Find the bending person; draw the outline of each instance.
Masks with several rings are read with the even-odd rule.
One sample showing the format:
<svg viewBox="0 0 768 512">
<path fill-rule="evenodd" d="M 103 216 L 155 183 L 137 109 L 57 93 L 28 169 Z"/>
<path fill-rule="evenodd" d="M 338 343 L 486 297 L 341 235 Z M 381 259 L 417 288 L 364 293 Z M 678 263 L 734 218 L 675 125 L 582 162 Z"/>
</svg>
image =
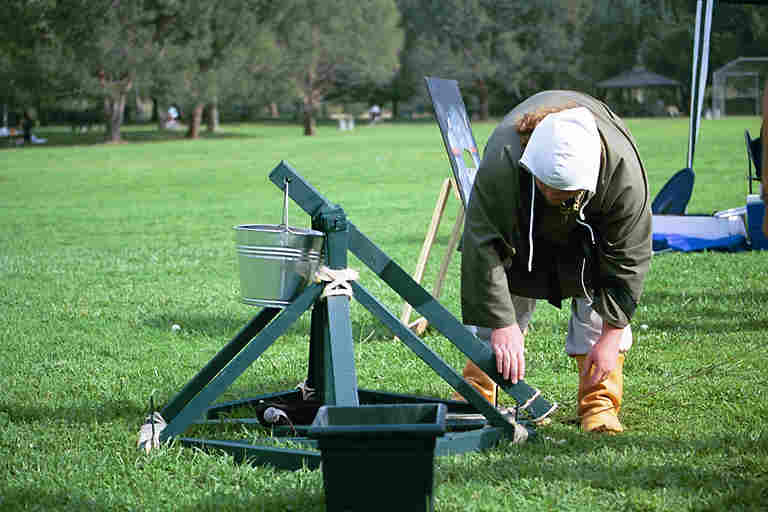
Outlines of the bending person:
<svg viewBox="0 0 768 512">
<path fill-rule="evenodd" d="M 576 359 L 579 368 L 578 409 L 584 431 L 624 431 L 617 415 L 622 402 L 624 354 L 632 344 L 631 320 L 641 295 L 652 252 L 652 226 L 647 178 L 635 142 L 625 125 L 605 104 L 585 94 L 569 91 L 546 91 L 534 95 L 514 108 L 493 132 L 487 144 L 469 201 L 463 243 L 461 274 L 462 321 L 492 346 L 499 374 L 513 383 L 525 376 L 524 334 L 539 298 L 559 308 L 563 299 L 573 298 L 565 346 L 566 354 Z M 463 374 L 489 401 L 495 404 L 497 391 L 495 383 L 469 360 Z"/>
</svg>

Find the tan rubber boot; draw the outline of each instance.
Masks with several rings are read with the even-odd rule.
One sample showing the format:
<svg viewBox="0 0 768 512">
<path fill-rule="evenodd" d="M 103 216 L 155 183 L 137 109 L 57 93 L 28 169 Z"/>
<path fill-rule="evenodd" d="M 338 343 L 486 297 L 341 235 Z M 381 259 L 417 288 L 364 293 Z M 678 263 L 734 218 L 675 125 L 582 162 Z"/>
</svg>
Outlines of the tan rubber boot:
<svg viewBox="0 0 768 512">
<path fill-rule="evenodd" d="M 470 360 L 468 360 L 463 371 L 463 376 L 475 389 L 479 391 L 488 402 L 495 407 L 497 404 L 497 384 L 489 377 L 476 365 Z M 458 392 L 454 392 L 451 398 L 458 401 L 467 401 Z"/>
<path fill-rule="evenodd" d="M 617 416 L 621 406 L 623 391 L 623 372 L 624 354 L 619 354 L 616 369 L 608 375 L 606 379 L 591 388 L 587 389 L 587 382 L 593 370 L 592 368 L 588 376 L 581 376 L 584 363 L 586 356 L 574 356 L 578 364 L 579 378 L 578 403 L 578 413 L 581 420 L 582 429 L 586 432 L 599 432 L 620 433 L 624 430 Z"/>
</svg>

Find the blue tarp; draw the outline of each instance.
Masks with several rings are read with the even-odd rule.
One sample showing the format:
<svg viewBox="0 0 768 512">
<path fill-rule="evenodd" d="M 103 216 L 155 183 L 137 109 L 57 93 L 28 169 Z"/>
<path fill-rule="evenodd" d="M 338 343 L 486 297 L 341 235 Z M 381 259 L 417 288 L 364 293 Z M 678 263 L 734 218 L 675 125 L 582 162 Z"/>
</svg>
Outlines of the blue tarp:
<svg viewBox="0 0 768 512">
<path fill-rule="evenodd" d="M 742 251 L 747 249 L 746 237 L 741 235 L 733 235 L 720 238 L 711 239 L 701 238 L 679 234 L 671 234 L 653 233 L 653 251 L 657 252 L 670 250 L 675 251 L 686 252 L 702 250 L 718 250 L 730 252 L 735 252 Z"/>
</svg>

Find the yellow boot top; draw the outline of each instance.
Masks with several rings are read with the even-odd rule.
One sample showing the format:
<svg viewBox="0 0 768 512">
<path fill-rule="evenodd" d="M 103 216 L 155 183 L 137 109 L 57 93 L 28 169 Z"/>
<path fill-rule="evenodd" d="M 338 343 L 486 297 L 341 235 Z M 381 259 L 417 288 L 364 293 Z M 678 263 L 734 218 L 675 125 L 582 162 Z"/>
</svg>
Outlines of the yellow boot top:
<svg viewBox="0 0 768 512">
<path fill-rule="evenodd" d="M 585 356 L 575 356 L 577 361 L 579 374 L 578 411 L 581 422 L 582 429 L 587 432 L 603 432 L 618 433 L 624 430 L 617 416 L 621 407 L 623 392 L 623 372 L 624 354 L 619 354 L 616 369 L 608 375 L 606 379 L 590 388 L 588 384 L 593 368 L 586 376 L 582 376 Z"/>
</svg>

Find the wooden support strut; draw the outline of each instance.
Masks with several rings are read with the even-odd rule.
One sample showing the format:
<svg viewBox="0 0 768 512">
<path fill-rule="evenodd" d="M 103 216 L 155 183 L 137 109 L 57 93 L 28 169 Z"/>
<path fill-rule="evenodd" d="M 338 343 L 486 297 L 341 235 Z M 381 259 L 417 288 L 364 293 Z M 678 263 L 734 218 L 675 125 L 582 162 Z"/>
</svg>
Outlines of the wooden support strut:
<svg viewBox="0 0 768 512">
<path fill-rule="evenodd" d="M 422 246 L 417 265 L 412 277 L 416 283 L 421 283 L 428 259 L 437 236 L 439 228 L 451 191 L 458 200 L 459 206 L 458 214 L 454 224 L 448 246 L 442 260 L 438 275 L 434 283 L 432 295 L 437 299 L 441 296 L 442 288 L 450 263 L 458 245 L 463 229 L 465 210 L 454 177 L 444 179 L 437 199 L 430 224 Z M 408 302 L 404 302 L 400 316 L 400 321 L 411 329 L 418 335 L 423 334 L 428 326 L 427 318 L 421 317 L 411 323 L 411 315 L 414 309 Z"/>
</svg>

